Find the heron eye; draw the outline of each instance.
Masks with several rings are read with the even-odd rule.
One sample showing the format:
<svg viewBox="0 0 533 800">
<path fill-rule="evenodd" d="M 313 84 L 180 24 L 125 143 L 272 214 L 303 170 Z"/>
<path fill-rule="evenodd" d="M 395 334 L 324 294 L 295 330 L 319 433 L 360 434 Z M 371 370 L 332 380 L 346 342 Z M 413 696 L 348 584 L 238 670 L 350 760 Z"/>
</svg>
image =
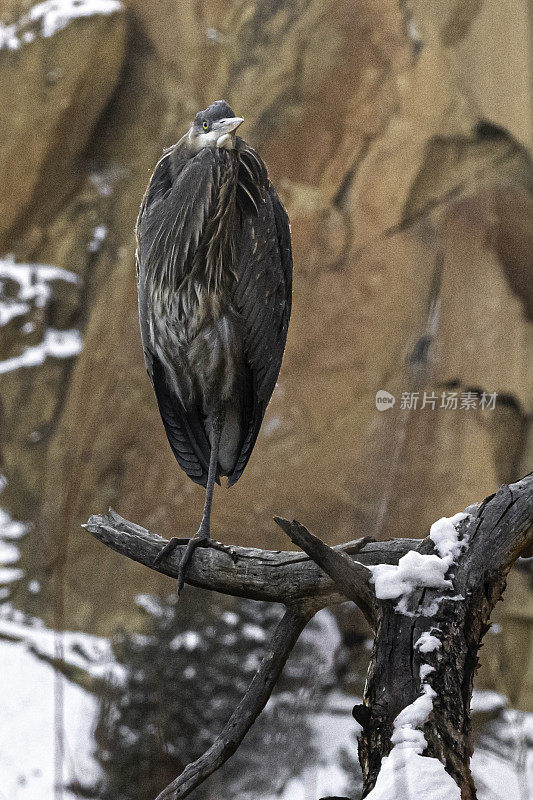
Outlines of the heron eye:
<svg viewBox="0 0 533 800">
<path fill-rule="evenodd" d="M 205 119 L 202 124 L 204 131 L 207 131 L 209 127 L 209 124 Z"/>
</svg>

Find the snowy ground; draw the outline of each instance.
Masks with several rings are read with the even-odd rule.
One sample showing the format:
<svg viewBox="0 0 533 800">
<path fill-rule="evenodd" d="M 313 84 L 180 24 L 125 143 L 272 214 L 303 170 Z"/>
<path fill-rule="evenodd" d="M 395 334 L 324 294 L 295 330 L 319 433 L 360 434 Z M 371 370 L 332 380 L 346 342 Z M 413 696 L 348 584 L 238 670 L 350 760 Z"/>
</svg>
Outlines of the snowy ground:
<svg viewBox="0 0 533 800">
<path fill-rule="evenodd" d="M 504 709 L 486 728 L 479 746 L 472 758 L 472 770 L 478 791 L 478 800 L 531 800 L 533 796 L 533 715 L 510 709 Z M 484 695 L 492 696 L 496 703 L 501 702 L 502 696 L 492 692 L 485 692 Z"/>
<path fill-rule="evenodd" d="M 46 629 L 40 620 L 32 619 L 12 608 L 8 601 L 10 584 L 25 577 L 19 563 L 20 553 L 17 544 L 28 532 L 28 525 L 13 519 L 7 511 L 0 508 L 0 706 L 2 717 L 0 728 L 0 800 L 54 800 L 55 746 L 54 719 L 58 677 L 50 663 L 58 641 L 54 632 Z M 94 727 L 98 709 L 95 698 L 75 684 L 62 679 L 65 752 L 63 779 L 66 786 L 74 780 L 95 783 L 99 775 L 98 767 L 92 756 Z M 66 633 L 62 639 L 66 660 L 70 665 L 91 672 L 96 678 L 110 671 L 110 647 L 108 641 L 76 633 Z M 40 590 L 38 581 L 30 581 L 28 589 L 34 593 Z M 76 795 L 67 792 L 63 800 L 73 800 Z M 6 483 L 0 475 L 0 491 Z"/>
<path fill-rule="evenodd" d="M 3 723 L 0 727 L 0 800 L 53 800 L 54 794 L 54 670 L 50 665 L 37 659 L 23 642 L 15 643 L 0 640 L 0 659 L 2 675 L 0 695 Z M 99 775 L 98 767 L 92 756 L 92 737 L 97 711 L 96 700 L 77 686 L 66 681 L 64 695 L 65 729 L 65 777 L 67 785 L 74 778 L 89 784 L 95 783 Z M 75 795 L 67 792 L 64 800 L 74 800 Z"/>
<path fill-rule="evenodd" d="M 0 662 L 2 666 L 2 681 L 0 685 L 0 707 L 9 724 L 0 725 L 0 800 L 53 800 L 54 774 L 54 669 L 35 654 L 50 654 L 53 646 L 53 632 L 41 627 L 35 627 L 0 618 Z M 344 791 L 348 777 L 339 763 L 340 750 L 347 745 L 356 726 L 350 712 L 355 698 L 336 693 L 331 696 L 327 711 L 314 717 L 313 724 L 323 756 L 322 763 L 290 781 L 281 795 L 260 798 L 264 800 L 314 800 L 325 794 Z M 100 777 L 99 768 L 93 757 L 94 744 L 93 735 L 98 709 L 95 697 L 64 679 L 65 759 L 65 786 L 75 779 L 85 785 L 95 785 Z M 102 640 L 80 634 L 67 634 L 67 660 L 83 665 L 74 644 L 81 643 L 87 651 L 97 655 L 94 664 L 98 675 L 110 665 L 105 658 L 106 648 Z M 8 641 L 1 638 L 6 636 L 17 638 L 26 634 L 25 641 Z M 67 791 L 64 800 L 74 800 L 78 795 Z"/>
<path fill-rule="evenodd" d="M 360 702 L 360 698 L 346 695 L 339 692 L 335 692 L 330 695 L 325 712 L 313 715 L 312 720 L 317 749 L 321 755 L 320 760 L 316 765 L 307 768 L 300 774 L 288 782 L 280 794 L 262 796 L 260 800 L 318 800 L 318 798 L 330 795 L 344 796 L 348 790 L 350 778 L 342 764 L 341 754 L 344 749 L 350 749 L 354 742 L 353 736 L 358 727 L 352 716 L 351 711 L 355 703 Z"/>
<path fill-rule="evenodd" d="M 4 723 L 0 728 L 0 800 L 53 800 L 55 749 L 54 700 L 56 689 L 53 667 L 45 660 L 53 656 L 55 641 L 54 632 L 47 629 L 37 620 L 28 619 L 5 603 L 0 614 L 0 662 L 2 666 L 2 680 L 0 684 L 0 706 Z M 500 715 L 491 725 L 481 749 L 475 753 L 472 764 L 479 791 L 479 800 L 527 800 L 533 796 L 533 715 L 502 709 L 506 699 L 493 692 L 476 693 L 474 706 L 486 713 L 492 710 Z M 260 800 L 313 800 L 326 795 L 344 795 L 350 780 L 342 764 L 341 751 L 350 747 L 357 726 L 351 715 L 351 708 L 358 699 L 338 692 L 331 692 L 325 711 L 312 718 L 318 748 L 322 755 L 321 762 L 290 781 L 279 796 L 263 796 Z M 65 750 L 64 785 L 76 780 L 85 785 L 95 785 L 102 775 L 94 758 L 94 730 L 98 709 L 95 698 L 75 684 L 63 678 Z M 109 645 L 106 639 L 68 632 L 64 634 L 65 660 L 97 677 L 113 674 L 114 680 L 121 680 L 121 674 L 112 666 Z M 76 793 L 67 791 L 64 800 L 74 800 Z"/>
</svg>

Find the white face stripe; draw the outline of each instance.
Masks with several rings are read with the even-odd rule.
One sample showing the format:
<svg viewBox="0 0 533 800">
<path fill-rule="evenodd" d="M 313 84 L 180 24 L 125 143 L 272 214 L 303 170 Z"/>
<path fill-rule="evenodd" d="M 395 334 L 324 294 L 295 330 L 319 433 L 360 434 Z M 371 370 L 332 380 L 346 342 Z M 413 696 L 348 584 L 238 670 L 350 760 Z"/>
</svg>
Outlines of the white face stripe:
<svg viewBox="0 0 533 800">
<path fill-rule="evenodd" d="M 195 134 L 191 132 L 189 135 L 189 141 L 192 148 L 196 151 L 208 147 L 216 147 L 228 149 L 234 149 L 236 142 L 236 136 L 232 133 L 226 133 L 221 135 L 220 131 L 210 131 L 205 133 Z"/>
<path fill-rule="evenodd" d="M 232 149 L 235 145 L 235 131 L 244 120 L 238 116 L 233 118 L 227 118 L 214 122 L 211 130 L 198 132 L 192 127 L 189 132 L 189 143 L 192 148 L 197 151 L 206 147 L 222 147 L 226 149 Z"/>
</svg>

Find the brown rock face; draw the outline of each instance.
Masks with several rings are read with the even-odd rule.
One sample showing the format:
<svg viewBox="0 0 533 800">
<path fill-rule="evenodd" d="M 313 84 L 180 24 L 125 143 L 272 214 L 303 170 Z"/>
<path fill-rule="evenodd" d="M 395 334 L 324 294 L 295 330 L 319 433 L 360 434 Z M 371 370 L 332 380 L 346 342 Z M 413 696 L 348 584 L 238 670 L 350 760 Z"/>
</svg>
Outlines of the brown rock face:
<svg viewBox="0 0 533 800">
<path fill-rule="evenodd" d="M 45 27 L 54 21 L 34 20 L 23 14 L 13 25 L 12 38 L 0 49 L 0 142 L 0 183 L 3 189 L 0 201 L 0 241 L 5 245 L 14 241 L 8 237 L 14 227 L 24 228 L 27 216 L 33 212 L 33 222 L 43 221 L 57 210 L 79 182 L 78 165 L 96 124 L 115 86 L 122 63 L 125 43 L 125 27 L 124 14 L 118 12 L 107 15 L 97 15 L 74 20 L 63 28 L 57 23 L 58 30 L 51 36 Z"/>
<path fill-rule="evenodd" d="M 250 464 L 235 488 L 216 490 L 213 533 L 223 540 L 275 548 L 288 546 L 271 519 L 274 514 L 299 518 L 331 543 L 359 535 L 424 535 L 435 517 L 456 512 L 524 470 L 525 434 L 531 402 L 531 238 L 533 234 L 532 171 L 525 135 L 508 118 L 512 133 L 484 122 L 465 77 L 466 54 L 477 58 L 480 43 L 471 37 L 479 9 L 493 3 L 436 3 L 407 6 L 382 0 L 353 3 L 321 1 L 160 3 L 132 0 L 128 5 L 130 28 L 121 75 L 117 78 L 125 43 L 123 14 L 79 20 L 36 48 L 54 47 L 68 77 L 59 95 L 39 92 L 43 76 L 26 51 L 0 52 L 0 90 L 6 92 L 19 59 L 29 60 L 16 111 L 0 117 L 7 134 L 0 151 L 0 167 L 12 187 L 3 197 L 7 247 L 22 257 L 72 268 L 85 280 L 81 297 L 59 299 L 61 326 L 82 324 L 85 348 L 73 368 L 51 361 L 30 377 L 13 372 L 6 465 L 10 506 L 23 517 L 27 492 L 60 560 L 66 560 L 67 624 L 110 630 L 129 613 L 129 600 L 138 591 L 169 584 L 103 550 L 78 528 L 91 512 L 113 505 L 124 515 L 168 535 L 196 531 L 204 494 L 181 473 L 169 450 L 143 365 L 137 327 L 133 227 L 142 192 L 162 148 L 178 139 L 196 110 L 223 96 L 246 121 L 242 134 L 259 149 L 291 217 L 295 264 L 293 316 L 281 377 Z M 50 380 L 46 436 L 37 456 L 24 454 L 38 415 L 33 398 L 52 364 L 62 373 Z M 395 395 L 394 408 L 378 411 L 375 393 L 383 389 Z M 97 227 L 106 226 L 107 235 L 98 250 L 86 250 Z M 43 550 L 28 536 L 26 557 L 38 566 Z M 19 146 L 38 127 L 39 138 L 28 157 Z M 457 393 L 458 408 L 442 408 L 442 394 Z M 493 408 L 481 408 L 481 393 L 499 394 Z M 404 394 L 418 393 L 417 409 L 401 407 Z M 42 107 L 22 111 L 36 94 L 44 96 Z M 28 410 L 32 425 L 19 422 L 15 406 Z M 476 407 L 461 407 L 461 394 L 472 392 Z M 505 126 L 506 109 L 490 118 Z M 105 610 L 94 598 L 105 591 Z"/>
</svg>

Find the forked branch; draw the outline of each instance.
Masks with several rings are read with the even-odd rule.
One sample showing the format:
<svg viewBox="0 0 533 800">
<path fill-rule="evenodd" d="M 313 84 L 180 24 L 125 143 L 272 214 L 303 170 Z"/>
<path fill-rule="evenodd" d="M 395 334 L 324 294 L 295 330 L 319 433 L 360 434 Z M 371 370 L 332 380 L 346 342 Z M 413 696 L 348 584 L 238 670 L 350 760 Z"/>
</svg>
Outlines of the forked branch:
<svg viewBox="0 0 533 800">
<path fill-rule="evenodd" d="M 157 800 L 180 800 L 188 795 L 233 754 L 266 703 L 287 658 L 305 625 L 317 610 L 349 598 L 360 607 L 376 633 L 363 707 L 357 707 L 355 714 L 363 726 L 359 750 L 364 779 L 364 796 L 371 790 L 379 776 L 383 757 L 390 753 L 396 717 L 429 687 L 433 697 L 431 713 L 422 724 L 425 760 L 438 759 L 460 790 L 462 800 L 474 800 L 475 793 L 469 769 L 469 706 L 478 650 L 494 604 L 504 590 L 507 572 L 524 547 L 533 541 L 533 474 L 518 482 L 502 488 L 480 505 L 469 509 L 470 515 L 460 523 L 459 532 L 463 545 L 450 562 L 445 584 L 414 586 L 399 608 L 393 600 L 377 602 L 370 580 L 373 565 L 396 565 L 408 552 L 417 551 L 417 557 L 435 556 L 434 540 L 407 539 L 379 542 L 363 539 L 330 548 L 296 521 L 276 520 L 292 541 L 305 551 L 305 556 L 298 553 L 212 546 L 197 550 L 187 574 L 187 583 L 226 594 L 283 603 L 288 606 L 247 692 L 214 744 L 159 795 Z M 111 511 L 105 516 L 92 516 L 85 527 L 98 539 L 116 551 L 172 577 L 177 577 L 180 559 L 188 541 L 184 538 L 170 558 L 154 567 L 154 560 L 166 541 Z M 437 641 L 436 650 L 422 652 L 421 644 L 429 637 Z"/>
<path fill-rule="evenodd" d="M 275 521 L 289 537 L 293 543 L 300 547 L 334 582 L 346 598 L 351 600 L 359 606 L 373 631 L 375 631 L 379 617 L 379 610 L 374 593 L 369 584 L 371 573 L 369 569 L 362 564 L 352 560 L 346 553 L 328 546 L 308 531 L 305 527 L 295 520 L 291 522 L 275 516 Z M 366 544 L 375 541 L 370 537 L 365 537 L 359 541 L 358 548 L 360 553 Z M 358 551 L 351 549 L 351 555 Z"/>
</svg>

